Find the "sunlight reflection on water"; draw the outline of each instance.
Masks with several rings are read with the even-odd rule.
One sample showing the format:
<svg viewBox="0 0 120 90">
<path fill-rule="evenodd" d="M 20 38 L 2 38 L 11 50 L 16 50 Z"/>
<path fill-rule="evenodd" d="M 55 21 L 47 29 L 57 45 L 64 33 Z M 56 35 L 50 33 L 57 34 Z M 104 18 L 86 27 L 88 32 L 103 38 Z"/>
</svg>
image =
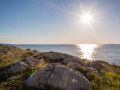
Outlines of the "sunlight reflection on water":
<svg viewBox="0 0 120 90">
<path fill-rule="evenodd" d="M 85 59 L 94 60 L 92 58 L 92 54 L 95 53 L 95 48 L 98 46 L 95 44 L 79 44 L 77 45 L 79 49 L 79 52 L 82 52 L 82 57 L 81 58 Z"/>
</svg>

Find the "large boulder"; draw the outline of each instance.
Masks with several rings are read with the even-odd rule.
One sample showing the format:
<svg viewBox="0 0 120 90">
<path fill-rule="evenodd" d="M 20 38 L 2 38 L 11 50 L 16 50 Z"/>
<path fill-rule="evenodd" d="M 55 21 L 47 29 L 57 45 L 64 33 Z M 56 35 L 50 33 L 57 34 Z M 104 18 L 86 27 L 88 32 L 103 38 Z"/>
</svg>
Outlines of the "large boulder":
<svg viewBox="0 0 120 90">
<path fill-rule="evenodd" d="M 59 64 L 52 63 L 52 64 L 47 65 L 46 67 L 40 70 L 38 70 L 38 73 L 37 71 L 27 83 L 26 81 L 27 86 L 34 86 L 38 87 L 42 84 L 53 86 L 53 87 L 58 88 L 69 90 L 75 90 L 84 89 L 88 89 L 92 87 L 88 79 L 83 75 L 81 73 L 70 68 Z"/>
</svg>

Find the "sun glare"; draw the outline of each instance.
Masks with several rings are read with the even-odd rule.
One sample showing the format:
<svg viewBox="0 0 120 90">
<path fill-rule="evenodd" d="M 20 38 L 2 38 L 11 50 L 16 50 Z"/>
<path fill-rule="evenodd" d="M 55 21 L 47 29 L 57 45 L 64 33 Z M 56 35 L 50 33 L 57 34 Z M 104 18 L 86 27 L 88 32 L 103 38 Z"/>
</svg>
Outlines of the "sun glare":
<svg viewBox="0 0 120 90">
<path fill-rule="evenodd" d="M 83 14 L 85 15 L 81 16 L 81 18 L 84 23 L 89 23 L 87 24 L 91 23 L 91 22 L 93 19 L 92 15 L 88 14 Z"/>
<path fill-rule="evenodd" d="M 78 44 L 79 45 L 77 45 L 79 49 L 80 47 L 80 51 L 82 52 L 82 57 L 80 58 L 92 60 L 92 54 L 96 51 L 94 49 L 98 46 L 95 44 Z"/>
</svg>

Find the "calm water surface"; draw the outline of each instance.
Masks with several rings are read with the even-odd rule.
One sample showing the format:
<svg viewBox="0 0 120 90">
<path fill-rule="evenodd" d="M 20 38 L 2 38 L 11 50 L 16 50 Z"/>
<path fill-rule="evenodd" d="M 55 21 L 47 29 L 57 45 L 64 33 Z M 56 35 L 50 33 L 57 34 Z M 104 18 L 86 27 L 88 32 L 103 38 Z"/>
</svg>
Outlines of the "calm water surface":
<svg viewBox="0 0 120 90">
<path fill-rule="evenodd" d="M 75 56 L 82 58 L 93 60 L 98 60 L 107 61 L 107 62 L 112 64 L 114 63 L 120 65 L 120 44 L 107 44 L 103 45 L 93 44 L 81 44 L 73 45 L 75 44 L 62 45 L 64 44 L 60 45 L 44 45 L 40 44 L 42 45 L 13 45 L 20 48 L 25 49 L 29 48 L 33 50 L 37 50 L 41 52 L 45 52 L 52 51 L 60 52 Z"/>
</svg>

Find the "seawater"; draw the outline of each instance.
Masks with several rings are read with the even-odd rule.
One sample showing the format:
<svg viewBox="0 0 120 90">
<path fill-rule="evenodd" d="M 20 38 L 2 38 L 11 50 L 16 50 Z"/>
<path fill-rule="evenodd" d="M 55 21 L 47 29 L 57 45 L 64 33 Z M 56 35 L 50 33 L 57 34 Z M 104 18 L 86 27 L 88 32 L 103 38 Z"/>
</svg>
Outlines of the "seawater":
<svg viewBox="0 0 120 90">
<path fill-rule="evenodd" d="M 37 50 L 41 52 L 47 52 L 52 51 L 64 53 L 75 56 L 82 58 L 93 60 L 100 60 L 105 61 L 111 64 L 114 64 L 112 63 L 119 65 L 120 65 L 120 44 L 38 44 L 40 45 L 36 44 L 27 44 L 29 45 L 25 44 L 26 45 L 22 44 L 24 45 L 12 45 L 23 49 L 25 49 L 29 48 L 33 50 Z"/>
</svg>

